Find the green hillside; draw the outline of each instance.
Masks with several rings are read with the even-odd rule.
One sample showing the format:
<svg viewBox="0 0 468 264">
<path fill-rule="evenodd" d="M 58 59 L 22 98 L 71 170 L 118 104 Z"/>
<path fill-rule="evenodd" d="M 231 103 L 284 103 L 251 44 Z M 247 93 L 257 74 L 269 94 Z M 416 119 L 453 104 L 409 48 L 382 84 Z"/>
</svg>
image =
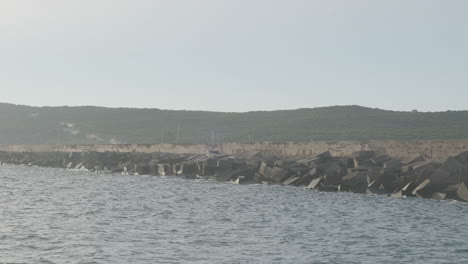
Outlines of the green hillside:
<svg viewBox="0 0 468 264">
<path fill-rule="evenodd" d="M 65 144 L 88 143 L 160 143 L 164 133 L 164 143 L 175 143 L 177 138 L 177 128 L 179 123 L 179 143 L 211 143 L 213 133 L 215 143 L 222 142 L 282 141 L 355 140 L 390 139 L 398 140 L 449 139 L 468 139 L 468 111 L 426 112 L 398 112 L 354 106 L 338 106 L 308 109 L 231 113 L 196 111 L 174 111 L 168 110 L 90 107 L 34 107 L 6 104 L 0 104 L 0 144 Z"/>
</svg>

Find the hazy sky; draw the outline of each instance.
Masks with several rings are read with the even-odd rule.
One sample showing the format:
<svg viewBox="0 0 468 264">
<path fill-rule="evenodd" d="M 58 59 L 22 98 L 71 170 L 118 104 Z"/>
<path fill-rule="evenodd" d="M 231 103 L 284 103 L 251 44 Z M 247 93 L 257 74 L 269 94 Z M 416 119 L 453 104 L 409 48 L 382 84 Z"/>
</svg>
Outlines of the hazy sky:
<svg viewBox="0 0 468 264">
<path fill-rule="evenodd" d="M 88 105 L 229 111 L 267 110 L 354 104 L 396 110 L 427 110 L 431 111 L 468 109 L 468 0 L 194 0 L 0 0 L 0 102 L 34 105 Z"/>
</svg>

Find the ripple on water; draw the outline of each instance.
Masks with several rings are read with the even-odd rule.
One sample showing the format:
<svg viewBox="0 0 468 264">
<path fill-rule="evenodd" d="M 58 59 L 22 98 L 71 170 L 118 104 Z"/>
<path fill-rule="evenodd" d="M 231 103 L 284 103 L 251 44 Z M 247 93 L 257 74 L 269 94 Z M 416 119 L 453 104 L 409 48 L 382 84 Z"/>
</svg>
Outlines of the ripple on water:
<svg viewBox="0 0 468 264">
<path fill-rule="evenodd" d="M 166 178 L 100 174 L 54 169 L 7 166 L 0 166 L 0 262 L 13 263 L 263 263 L 457 263 L 468 262 L 468 232 L 466 225 L 468 218 L 468 204 L 450 201 L 435 201 L 411 198 L 397 199 L 384 196 L 318 192 L 291 187 L 260 185 L 238 185 L 198 180 L 184 180 L 171 177 Z"/>
</svg>

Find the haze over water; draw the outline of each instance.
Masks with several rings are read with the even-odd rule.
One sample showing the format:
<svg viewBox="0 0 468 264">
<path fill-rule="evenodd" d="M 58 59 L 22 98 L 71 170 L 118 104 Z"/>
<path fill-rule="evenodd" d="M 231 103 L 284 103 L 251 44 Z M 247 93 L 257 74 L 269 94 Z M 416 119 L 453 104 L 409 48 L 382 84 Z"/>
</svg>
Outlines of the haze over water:
<svg viewBox="0 0 468 264">
<path fill-rule="evenodd" d="M 411 198 L 397 199 L 384 196 L 318 192 L 291 187 L 256 185 L 241 185 L 182 179 L 95 173 L 57 169 L 11 166 L 0 166 L 0 263 L 393 263 L 468 263 L 468 203 Z"/>
</svg>

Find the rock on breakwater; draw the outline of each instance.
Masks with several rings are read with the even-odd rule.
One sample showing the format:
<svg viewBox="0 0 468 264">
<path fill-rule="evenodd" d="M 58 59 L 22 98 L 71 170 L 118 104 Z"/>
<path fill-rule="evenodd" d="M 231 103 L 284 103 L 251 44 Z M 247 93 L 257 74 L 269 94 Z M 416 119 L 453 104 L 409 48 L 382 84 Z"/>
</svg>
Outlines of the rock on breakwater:
<svg viewBox="0 0 468 264">
<path fill-rule="evenodd" d="M 62 168 L 137 175 L 172 175 L 185 178 L 201 178 L 217 181 L 231 181 L 239 184 L 252 183 L 277 184 L 295 186 L 322 191 L 334 191 L 390 195 L 394 197 L 409 197 L 413 196 L 440 200 L 451 199 L 468 201 L 468 150 L 442 160 L 434 160 L 425 155 L 416 154 L 404 159 L 398 159 L 378 151 L 368 150 L 354 152 L 351 157 L 335 157 L 328 150 L 311 158 L 285 158 L 258 152 L 248 152 L 235 156 L 213 151 L 206 154 L 141 153 L 103 152 L 16 152 L 0 151 L 0 159 L 1 163 Z"/>
</svg>

